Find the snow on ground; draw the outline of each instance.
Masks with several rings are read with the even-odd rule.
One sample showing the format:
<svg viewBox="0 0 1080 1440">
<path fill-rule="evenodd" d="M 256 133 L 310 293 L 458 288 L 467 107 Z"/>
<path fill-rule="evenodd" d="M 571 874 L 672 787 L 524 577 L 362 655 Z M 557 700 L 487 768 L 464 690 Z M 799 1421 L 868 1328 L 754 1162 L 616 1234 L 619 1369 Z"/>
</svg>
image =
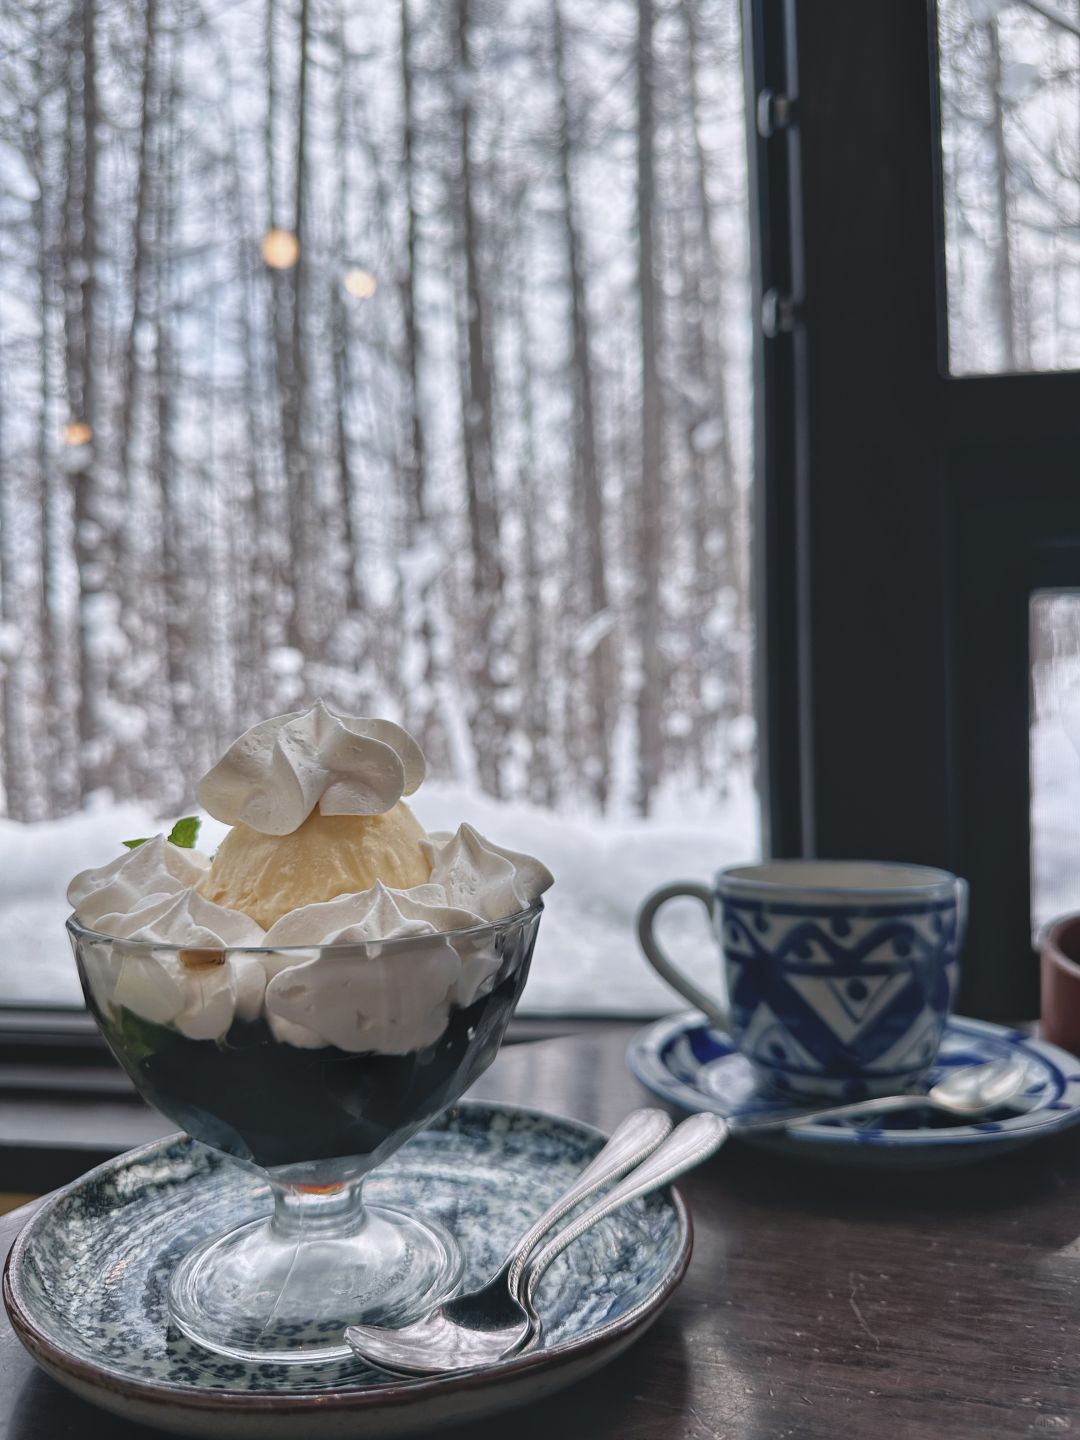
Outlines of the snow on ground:
<svg viewBox="0 0 1080 1440">
<path fill-rule="evenodd" d="M 63 923 L 70 912 L 64 897 L 67 881 L 81 869 L 105 862 L 120 851 L 120 841 L 153 832 L 147 810 L 133 803 L 85 810 L 59 820 L 27 824 L 0 819 L 0 999 L 6 1002 L 59 1005 L 82 1004 L 82 996 Z"/>
<path fill-rule="evenodd" d="M 1080 754 L 1075 737 L 1080 737 L 1080 710 L 1049 715 L 1033 728 L 1031 763 L 1032 789 L 1032 900 L 1033 922 L 1038 928 L 1057 915 L 1080 908 Z"/>
<path fill-rule="evenodd" d="M 706 880 L 720 865 L 756 857 L 759 842 L 756 801 L 748 786 L 712 812 L 700 795 L 665 794 L 654 819 L 613 821 L 587 815 L 564 816 L 519 802 L 500 802 L 447 782 L 428 781 L 410 802 L 428 830 L 451 830 L 467 820 L 496 842 L 540 857 L 555 875 L 522 1008 L 532 1012 L 602 1011 L 647 1014 L 675 1010 L 683 1002 L 655 977 L 639 953 L 634 932 L 634 913 L 650 889 L 675 878 Z M 0 821 L 0 1002 L 61 1005 L 82 1003 L 64 926 L 69 909 L 63 896 L 68 882 L 77 871 L 107 862 L 119 852 L 122 840 L 155 833 L 164 826 L 145 806 L 101 803 L 64 819 L 30 825 Z M 669 905 L 660 933 L 695 978 L 711 987 L 717 982 L 720 964 L 700 906 L 689 900 Z M 227 827 L 206 819 L 198 847 L 211 853 Z"/>
</svg>

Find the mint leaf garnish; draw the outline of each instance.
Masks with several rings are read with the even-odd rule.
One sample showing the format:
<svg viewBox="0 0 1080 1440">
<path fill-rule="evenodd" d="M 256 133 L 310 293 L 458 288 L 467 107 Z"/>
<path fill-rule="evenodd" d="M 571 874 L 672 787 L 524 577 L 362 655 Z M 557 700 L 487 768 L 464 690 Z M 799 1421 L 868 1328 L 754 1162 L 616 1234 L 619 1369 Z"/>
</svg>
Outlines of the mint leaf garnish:
<svg viewBox="0 0 1080 1440">
<path fill-rule="evenodd" d="M 178 1038 L 175 1032 L 165 1027 L 145 1020 L 123 1006 L 109 1016 L 116 1030 L 118 1045 L 127 1059 L 140 1064 L 174 1044 Z"/>
<path fill-rule="evenodd" d="M 194 848 L 200 826 L 200 821 L 198 817 L 191 816 L 178 819 L 167 838 L 170 843 L 182 848 Z"/>
<path fill-rule="evenodd" d="M 190 816 L 177 820 L 167 838 L 169 842 L 181 848 L 194 848 L 201 822 L 198 817 Z M 121 842 L 126 848 L 133 849 L 145 844 L 149 837 L 142 837 Z"/>
</svg>

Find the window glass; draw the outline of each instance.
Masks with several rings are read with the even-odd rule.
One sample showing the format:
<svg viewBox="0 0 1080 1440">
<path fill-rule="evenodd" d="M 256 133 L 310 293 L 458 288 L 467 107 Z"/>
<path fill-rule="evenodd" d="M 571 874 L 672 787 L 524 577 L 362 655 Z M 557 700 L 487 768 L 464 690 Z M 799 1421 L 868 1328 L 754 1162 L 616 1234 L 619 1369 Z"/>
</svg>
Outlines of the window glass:
<svg viewBox="0 0 1080 1440">
<path fill-rule="evenodd" d="M 430 829 L 470 820 L 502 843 L 541 855 L 557 874 L 525 1004 L 534 1009 L 661 1009 L 675 1002 L 634 953 L 632 913 L 651 885 L 756 854 L 758 843 L 749 602 L 750 340 L 744 117 L 737 0 L 589 4 L 584 0 L 407 0 L 407 4 L 313 0 L 0 0 L 0 927 L 0 1000 L 78 1002 L 63 926 L 66 879 L 193 807 L 194 781 L 247 724 L 312 701 L 401 720 L 423 743 L 432 774 L 414 807 Z"/>
<path fill-rule="evenodd" d="M 950 372 L 957 375 L 1058 370 L 1080 368 L 1080 11 L 1073 0 L 938 0 L 938 18 Z"/>
<path fill-rule="evenodd" d="M 1052 917 L 1080 908 L 1080 710 L 1080 590 L 1039 592 L 1031 600 L 1031 662 L 1032 920 L 1034 933 Z"/>
</svg>

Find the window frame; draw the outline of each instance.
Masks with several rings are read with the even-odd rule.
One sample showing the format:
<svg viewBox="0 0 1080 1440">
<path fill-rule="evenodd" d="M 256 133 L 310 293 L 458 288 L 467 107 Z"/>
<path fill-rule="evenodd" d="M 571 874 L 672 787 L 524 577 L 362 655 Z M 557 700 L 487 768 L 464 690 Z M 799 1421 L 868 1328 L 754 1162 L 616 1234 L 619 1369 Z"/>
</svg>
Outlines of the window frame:
<svg viewBox="0 0 1080 1440">
<path fill-rule="evenodd" d="M 943 178 L 937 81 L 936 5 L 886 0 L 858 7 L 837 0 L 745 0 L 751 97 L 769 88 L 787 96 L 793 121 L 752 148 L 764 237 L 755 249 L 755 304 L 779 290 L 790 325 L 770 337 L 759 326 L 755 381 L 760 391 L 757 465 L 771 494 L 760 498 L 761 545 L 774 566 L 761 619 L 762 695 L 781 696 L 794 728 L 767 791 L 773 850 L 841 857 L 919 860 L 953 869 L 972 883 L 971 914 L 959 1008 L 976 1016 L 1014 1020 L 1038 1013 L 1038 982 L 1030 922 L 1029 672 L 1028 601 L 1033 590 L 1080 585 L 1080 495 L 1073 475 L 1080 442 L 1080 373 L 952 377 L 947 369 Z M 784 718 L 773 713 L 762 732 L 770 738 Z"/>
</svg>

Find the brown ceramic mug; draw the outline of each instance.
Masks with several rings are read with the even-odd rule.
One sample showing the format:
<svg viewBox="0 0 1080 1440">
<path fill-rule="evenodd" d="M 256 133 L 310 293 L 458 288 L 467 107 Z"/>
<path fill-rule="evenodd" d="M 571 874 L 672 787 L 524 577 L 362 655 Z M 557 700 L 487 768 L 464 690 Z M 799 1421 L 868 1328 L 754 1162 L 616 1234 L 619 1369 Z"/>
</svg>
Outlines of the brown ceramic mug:
<svg viewBox="0 0 1080 1440">
<path fill-rule="evenodd" d="M 1041 976 L 1041 1031 L 1046 1040 L 1080 1056 L 1080 912 L 1059 916 L 1044 928 L 1040 936 Z"/>
</svg>

